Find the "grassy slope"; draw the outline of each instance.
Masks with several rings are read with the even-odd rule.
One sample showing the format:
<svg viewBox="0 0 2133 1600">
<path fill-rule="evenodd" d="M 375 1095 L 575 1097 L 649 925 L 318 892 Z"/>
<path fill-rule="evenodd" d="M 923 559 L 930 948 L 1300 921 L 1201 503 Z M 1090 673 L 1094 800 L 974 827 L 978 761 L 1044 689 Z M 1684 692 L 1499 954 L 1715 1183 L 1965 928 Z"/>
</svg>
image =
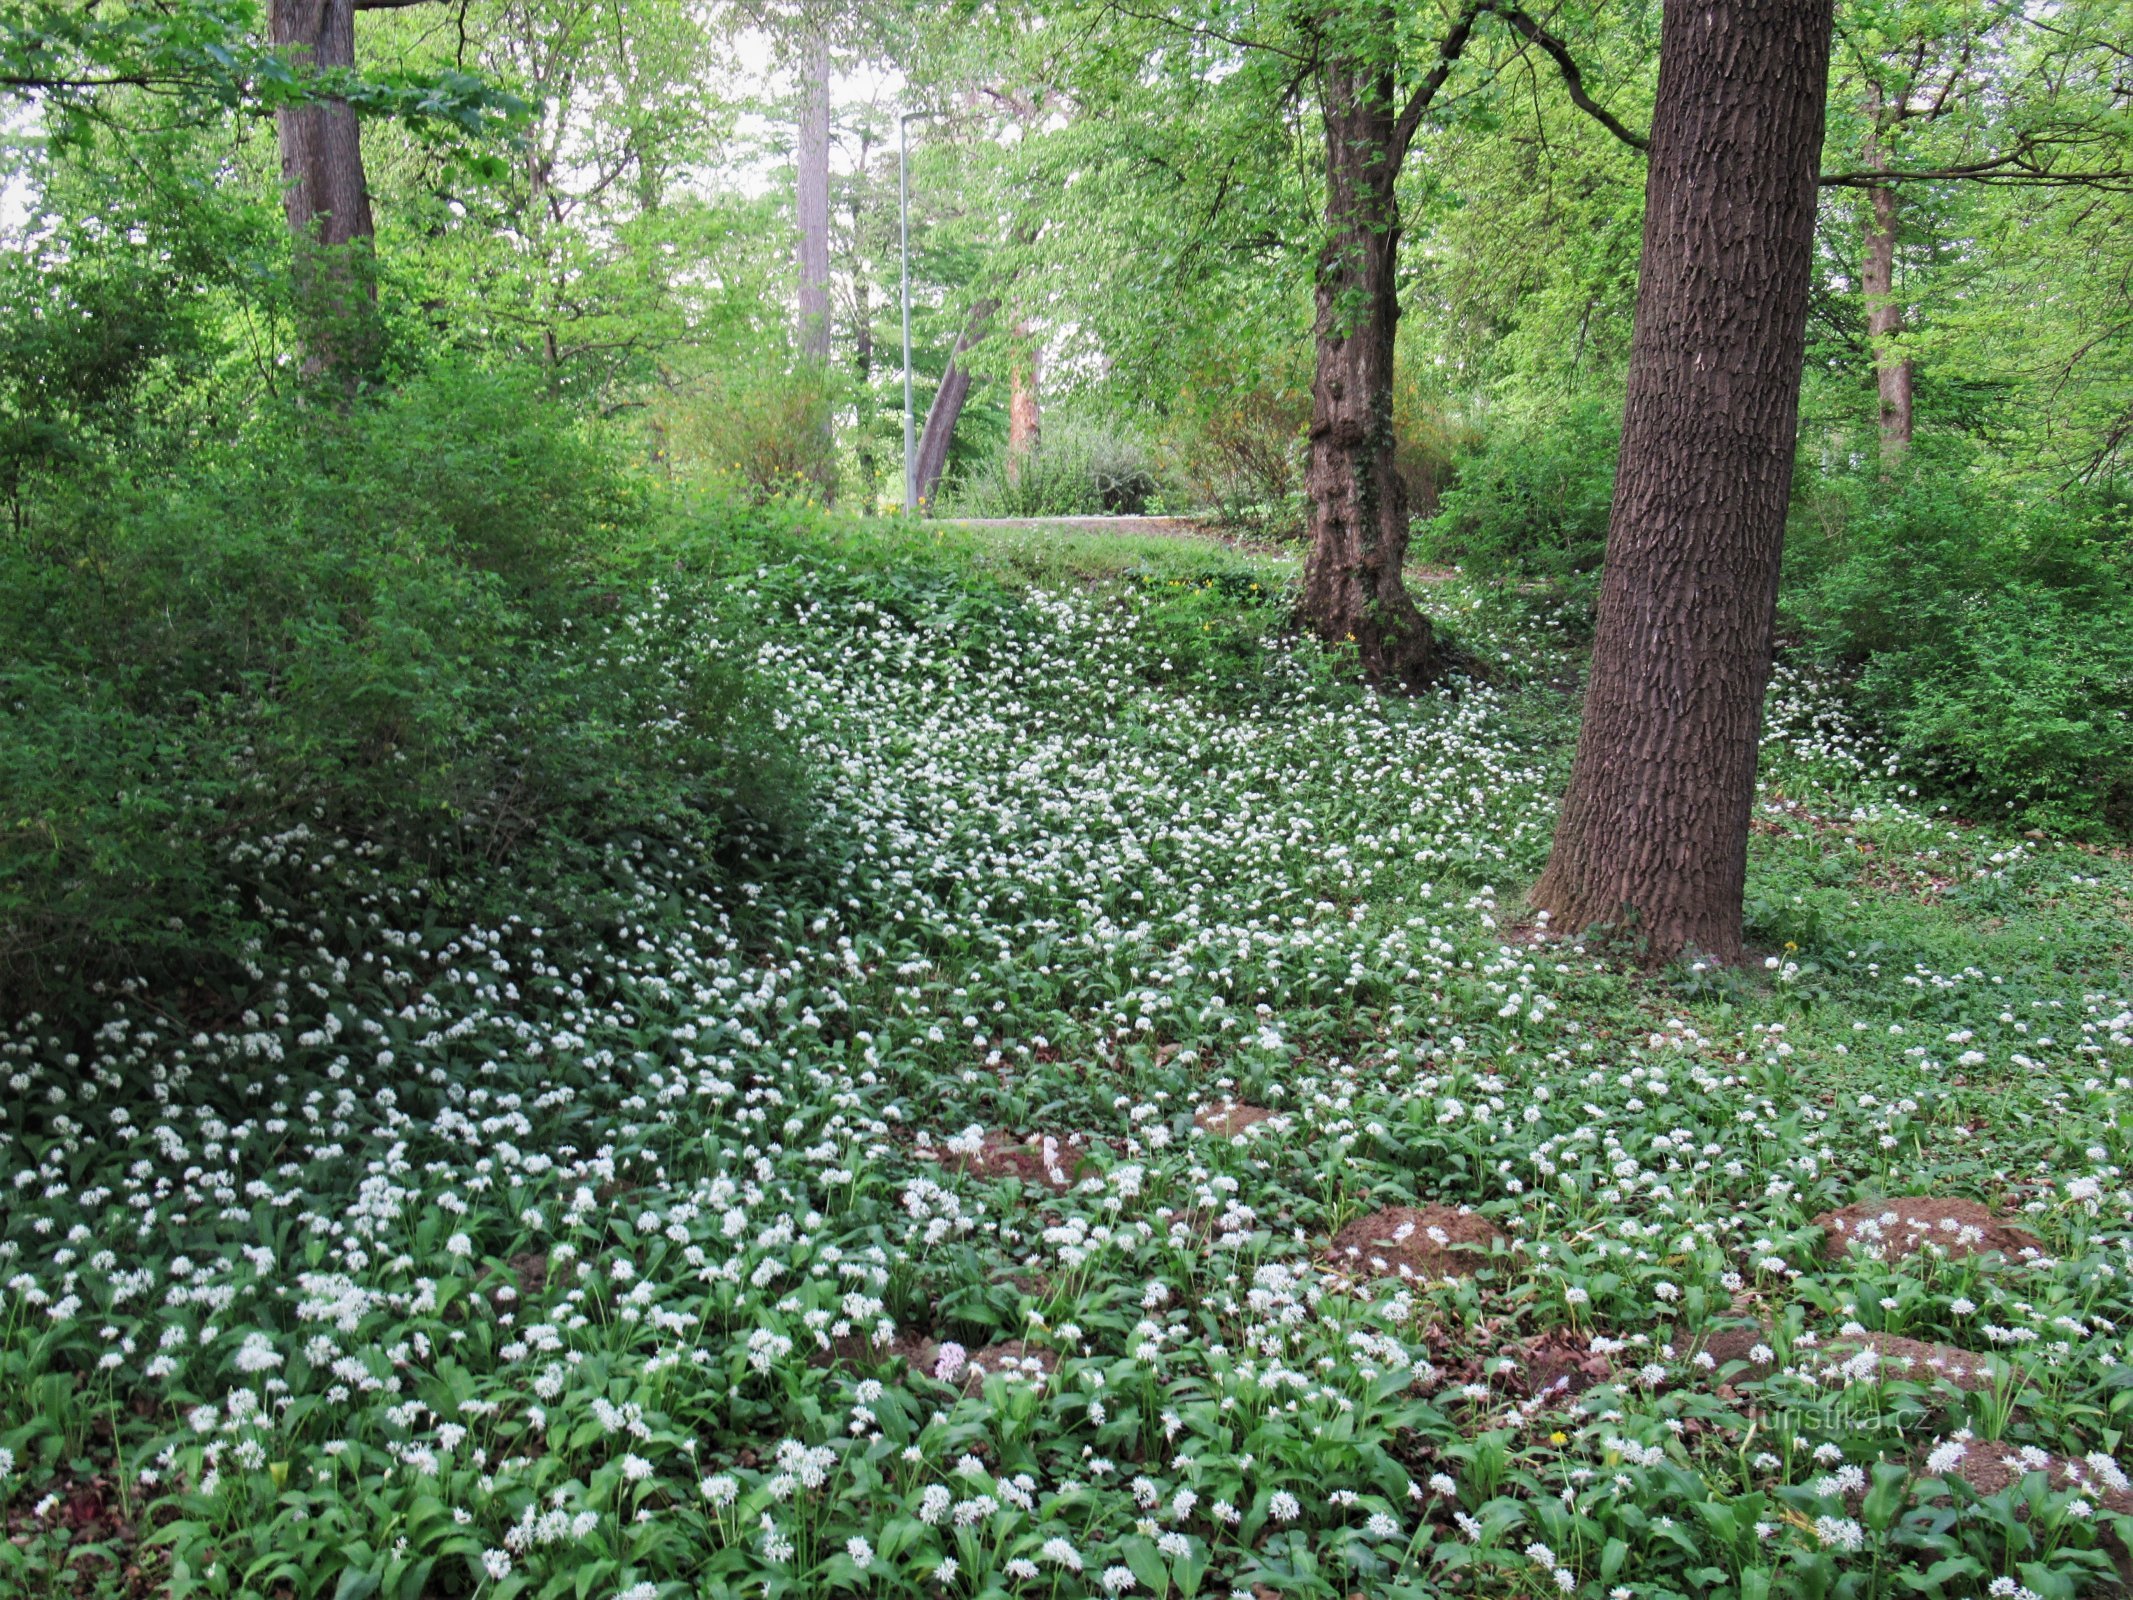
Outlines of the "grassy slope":
<svg viewBox="0 0 2133 1600">
<path fill-rule="evenodd" d="M 2043 1594 L 2110 1583 L 2097 1525 L 2039 1479 L 1990 1501 L 1923 1481 L 1927 1446 L 1959 1429 L 2068 1457 L 2117 1451 L 2133 1257 L 2126 1248 L 2126 862 L 1944 821 L 1912 799 L 1811 684 L 1780 686 L 1752 864 L 1755 930 L 1777 967 L 1642 976 L 1525 927 L 1517 892 L 1538 866 L 1571 732 L 1570 659 L 1548 630 L 1442 589 L 1431 597 L 1471 645 L 1506 657 L 1502 682 L 1452 699 L 1380 704 L 1281 639 L 1281 562 L 1165 538 L 940 530 L 769 560 L 735 579 L 770 623 L 760 670 L 784 688 L 823 784 L 813 847 L 723 889 L 686 858 L 645 856 L 637 904 L 612 927 L 548 928 L 536 884 L 517 923 L 436 927 L 413 901 L 305 930 L 242 1025 L 193 1038 L 129 1003 L 84 1062 L 26 1018 L 8 1034 L 0 1442 L 13 1455 L 0 1586 L 225 1593 L 553 1594 L 1102 1592 L 1270 1587 L 1282 1594 L 1855 1592 L 1973 1594 L 2002 1572 Z M 2022 1211 L 2046 1258 L 2023 1266 L 1821 1260 L 1813 1215 L 1859 1197 L 1930 1191 Z M 1995 1391 L 1966 1399 L 1894 1368 L 1823 1383 L 1699 1368 L 1691 1335 L 1749 1321 L 1791 1362 L 1855 1324 L 2013 1357 Z M 1473 1205 L 1504 1232 L 1505 1251 L 1449 1287 L 1362 1287 L 1315 1267 L 1330 1233 L 1383 1204 Z M 1078 1187 L 991 1181 L 936 1157 L 968 1130 L 1057 1136 Z M 1050 1378 L 951 1387 L 901 1359 L 1011 1341 Z M 1194 1112 L 1236 1098 L 1280 1113 L 1238 1142 L 1194 1131 Z M 1573 1396 L 1531 1394 L 1527 1378 L 1568 1358 L 1616 1380 Z"/>
</svg>

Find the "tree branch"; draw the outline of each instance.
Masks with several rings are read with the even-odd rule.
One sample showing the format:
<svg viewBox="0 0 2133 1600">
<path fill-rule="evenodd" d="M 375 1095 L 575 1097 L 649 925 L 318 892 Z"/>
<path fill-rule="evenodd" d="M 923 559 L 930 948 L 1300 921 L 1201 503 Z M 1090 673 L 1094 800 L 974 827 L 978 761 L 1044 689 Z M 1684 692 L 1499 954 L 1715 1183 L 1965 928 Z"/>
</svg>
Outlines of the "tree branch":
<svg viewBox="0 0 2133 1600">
<path fill-rule="evenodd" d="M 1397 117 L 1388 154 L 1392 171 L 1398 171 L 1424 116 L 1466 47 L 1481 12 L 1489 7 L 1489 0 L 1469 0 L 1440 43 L 1438 60 Z"/>
<path fill-rule="evenodd" d="M 1581 72 L 1565 43 L 1549 32 L 1518 5 L 1491 5 L 1517 33 L 1554 59 L 1567 92 L 1574 105 L 1626 146 L 1639 151 L 1648 151 L 1649 139 L 1632 131 L 1592 98 L 1584 85 Z"/>
</svg>

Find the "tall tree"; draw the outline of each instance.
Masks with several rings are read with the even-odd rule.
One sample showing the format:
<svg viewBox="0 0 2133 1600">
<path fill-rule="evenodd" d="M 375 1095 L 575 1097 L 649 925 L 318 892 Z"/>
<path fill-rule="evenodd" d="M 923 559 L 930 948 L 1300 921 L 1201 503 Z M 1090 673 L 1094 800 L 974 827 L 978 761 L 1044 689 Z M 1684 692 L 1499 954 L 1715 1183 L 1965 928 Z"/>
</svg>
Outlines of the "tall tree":
<svg viewBox="0 0 2133 1600">
<path fill-rule="evenodd" d="M 329 372 L 352 384 L 374 366 L 379 350 L 371 253 L 375 232 L 356 110 L 343 98 L 328 97 L 285 106 L 276 115 L 284 205 L 291 232 L 304 369 L 313 375 Z M 355 69 L 355 0 L 272 0 L 269 23 L 271 40 L 300 75 L 348 73 Z"/>
<path fill-rule="evenodd" d="M 1860 285 L 1865 301 L 1869 349 L 1877 394 L 1880 453 L 1885 468 L 1898 464 L 1914 435 L 1914 364 L 1904 345 L 1906 317 L 1900 273 L 1903 213 L 1899 182 L 1892 177 L 1899 153 L 1945 117 L 1977 109 L 1979 64 L 1990 54 L 1994 34 L 2020 6 L 2000 0 L 1875 0 L 1841 30 L 1846 54 L 1843 88 L 1859 96 L 1859 160 L 1864 175 Z"/>
<path fill-rule="evenodd" d="M 802 352 L 818 362 L 828 362 L 831 342 L 830 299 L 830 234 L 831 54 L 827 34 L 811 29 L 802 43 L 800 101 L 795 161 L 798 288 L 798 336 Z"/>
<path fill-rule="evenodd" d="M 1006 471 L 1010 483 L 1018 485 L 1040 445 L 1041 417 L 1038 391 L 1040 347 L 1025 316 L 1016 316 L 1011 333 Z"/>
<path fill-rule="evenodd" d="M 1392 408 L 1398 298 L 1395 277 L 1400 228 L 1397 182 L 1413 134 L 1470 37 L 1480 7 L 1468 5 L 1439 43 L 1436 64 L 1404 106 L 1397 103 L 1396 12 L 1392 0 L 1375 0 L 1329 17 L 1320 76 L 1325 138 L 1326 237 L 1318 258 L 1315 289 L 1316 363 L 1306 485 L 1312 508 L 1300 614 L 1323 638 L 1354 642 L 1369 677 L 1419 688 L 1438 675 L 1443 663 L 1435 634 L 1408 594 L 1401 576 L 1408 539 L 1408 506 L 1397 464 Z"/>
<path fill-rule="evenodd" d="M 1402 582 L 1410 513 L 1399 471 L 1393 419 L 1394 363 L 1399 306 L 1396 274 L 1401 225 L 1397 186 L 1413 141 L 1485 14 L 1497 14 L 1520 40 L 1553 57 L 1576 104 L 1626 140 L 1634 138 L 1587 94 L 1570 50 L 1521 8 L 1494 0 L 1469 0 L 1448 16 L 1435 38 L 1430 67 L 1402 97 L 1401 17 L 1393 0 L 1353 0 L 1326 8 L 1310 32 L 1324 130 L 1325 232 L 1315 276 L 1315 367 L 1306 487 L 1310 502 L 1310 543 L 1299 610 L 1303 621 L 1329 642 L 1354 641 L 1366 675 L 1376 682 L 1419 688 L 1442 673 L 1445 653 Z"/>
<path fill-rule="evenodd" d="M 1745 859 L 1786 510 L 1792 479 L 1832 22 L 1833 0 L 1666 0 L 1647 185 L 1646 215 L 1625 417 L 1593 656 L 1577 753 L 1548 865 L 1531 898 L 1567 929 L 1608 922 L 1634 930 L 1656 957 L 1695 948 L 1727 962 L 1742 957 Z"/>
</svg>

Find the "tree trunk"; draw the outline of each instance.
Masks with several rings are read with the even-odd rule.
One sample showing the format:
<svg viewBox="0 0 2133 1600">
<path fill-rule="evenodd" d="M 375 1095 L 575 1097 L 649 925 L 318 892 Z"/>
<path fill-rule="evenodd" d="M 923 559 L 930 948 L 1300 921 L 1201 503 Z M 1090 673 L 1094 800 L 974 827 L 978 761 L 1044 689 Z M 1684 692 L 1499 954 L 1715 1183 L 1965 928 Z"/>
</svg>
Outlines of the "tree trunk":
<svg viewBox="0 0 2133 1600">
<path fill-rule="evenodd" d="M 1013 328 L 1014 345 L 1010 368 L 1009 425 L 1005 471 L 1010 485 L 1019 486 L 1028 463 L 1038 448 L 1040 436 L 1040 412 L 1036 385 L 1038 355 L 1026 323 L 1018 317 Z"/>
<path fill-rule="evenodd" d="M 1898 227 L 1898 197 L 1893 185 L 1871 187 L 1862 276 L 1867 306 L 1869 345 L 1878 388 L 1880 448 L 1883 467 L 1892 468 L 1899 463 L 1911 442 L 1913 429 L 1912 362 L 1896 353 L 1895 344 L 1903 330 L 1903 311 L 1896 297 L 1895 262 Z M 1868 159 L 1879 172 L 1878 151 L 1871 151 Z"/>
<path fill-rule="evenodd" d="M 1328 237 L 1316 267 L 1316 357 L 1306 487 L 1310 498 L 1310 545 L 1299 615 L 1322 639 L 1357 645 L 1364 671 L 1373 682 L 1420 688 L 1440 674 L 1445 663 L 1433 631 L 1405 589 L 1401 576 L 1409 534 L 1405 490 L 1397 468 L 1392 401 L 1397 306 L 1395 267 L 1400 228 L 1395 183 L 1399 166 L 1392 62 L 1389 50 L 1381 62 L 1331 61 L 1323 75 Z M 1385 39 L 1394 35 L 1392 7 L 1382 7 Z"/>
<path fill-rule="evenodd" d="M 875 513 L 879 473 L 874 431 L 875 413 L 872 385 L 873 361 L 873 336 L 871 324 L 871 289 L 862 281 L 856 319 L 854 369 L 860 409 L 857 455 L 863 486 L 866 514 Z"/>
<path fill-rule="evenodd" d="M 830 352 L 830 292 L 829 175 L 831 61 L 826 37 L 816 33 L 807 39 L 796 160 L 798 300 L 798 337 L 804 354 L 825 362 Z"/>
<path fill-rule="evenodd" d="M 972 384 L 972 375 L 961 359 L 965 352 L 984 337 L 998 306 L 997 300 L 987 298 L 973 307 L 963 333 L 959 336 L 928 409 L 917 444 L 914 477 L 916 496 L 922 512 L 930 508 L 946 469 L 953 434 Z"/>
<path fill-rule="evenodd" d="M 1609 922 L 1642 939 L 1655 960 L 1693 948 L 1728 963 L 1741 959 L 1745 859 L 1785 518 L 1792 478 L 1833 0 L 1666 0 L 1647 186 L 1646 216 L 1624 426 L 1590 677 L 1577 752 L 1550 859 L 1532 898 L 1564 930 Z"/>
<path fill-rule="evenodd" d="M 872 314 L 873 279 L 865 267 L 865 207 L 870 169 L 871 138 L 864 129 L 860 131 L 856 170 L 859 180 L 851 188 L 849 269 L 854 288 L 854 370 L 856 385 L 857 460 L 862 481 L 863 505 L 869 516 L 878 511 L 879 465 L 875 427 L 878 415 L 872 384 L 874 361 Z"/>
<path fill-rule="evenodd" d="M 374 232 L 356 114 L 345 101 L 333 99 L 286 107 L 275 113 L 286 215 L 293 237 L 297 309 L 304 371 L 310 375 L 332 373 L 351 386 L 374 367 L 380 351 L 372 251 Z M 273 0 L 269 22 L 271 43 L 288 54 L 297 72 L 353 69 L 355 0 Z"/>
</svg>

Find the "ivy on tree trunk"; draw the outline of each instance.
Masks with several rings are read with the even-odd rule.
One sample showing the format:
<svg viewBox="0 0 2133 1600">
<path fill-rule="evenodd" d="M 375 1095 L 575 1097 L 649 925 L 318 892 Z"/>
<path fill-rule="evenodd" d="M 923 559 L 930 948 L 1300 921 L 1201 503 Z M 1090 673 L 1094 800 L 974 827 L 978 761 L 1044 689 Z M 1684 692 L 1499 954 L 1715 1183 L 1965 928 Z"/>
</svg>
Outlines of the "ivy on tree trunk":
<svg viewBox="0 0 2133 1600">
<path fill-rule="evenodd" d="M 1398 310 L 1395 269 L 1400 228 L 1396 186 L 1402 149 L 1396 110 L 1394 62 L 1389 52 L 1372 61 L 1336 56 L 1323 69 L 1328 232 L 1316 268 L 1316 355 L 1307 475 L 1311 545 L 1305 568 L 1300 615 L 1324 640 L 1356 646 L 1365 672 L 1373 681 L 1420 689 L 1440 673 L 1443 659 L 1434 632 L 1407 592 L 1401 576 L 1408 540 L 1408 506 L 1397 466 L 1392 410 L 1394 349 Z M 1392 33 L 1392 7 L 1381 7 L 1386 38 Z"/>
</svg>

